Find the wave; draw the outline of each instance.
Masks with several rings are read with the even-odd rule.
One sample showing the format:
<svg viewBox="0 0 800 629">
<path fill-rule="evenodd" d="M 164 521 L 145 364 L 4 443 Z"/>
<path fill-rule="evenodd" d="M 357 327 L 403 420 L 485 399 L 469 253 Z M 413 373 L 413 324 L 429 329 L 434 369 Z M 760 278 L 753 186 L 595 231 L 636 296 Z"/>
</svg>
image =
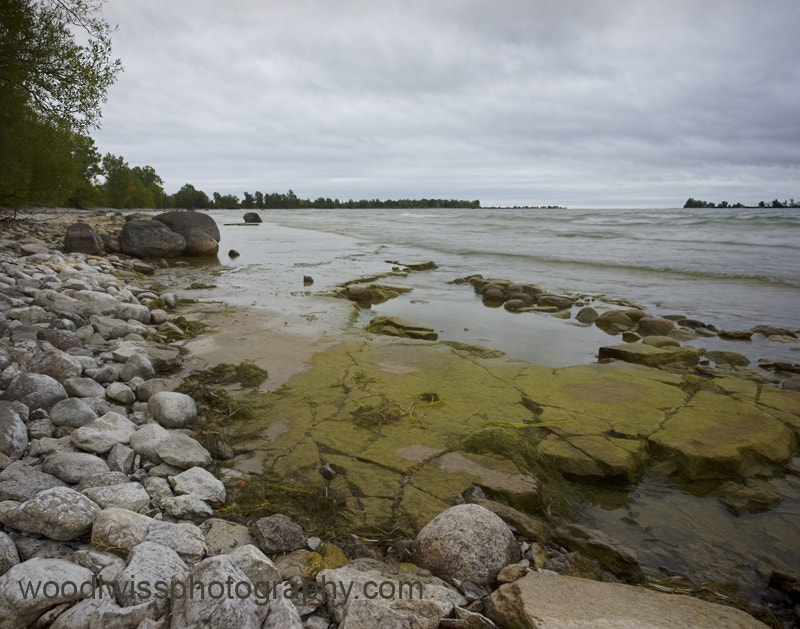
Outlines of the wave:
<svg viewBox="0 0 800 629">
<path fill-rule="evenodd" d="M 527 266 L 532 266 L 543 263 L 561 266 L 571 266 L 579 268 L 604 269 L 627 272 L 636 271 L 645 272 L 649 274 L 670 275 L 674 277 L 684 277 L 696 279 L 705 279 L 721 281 L 739 281 L 752 282 L 796 289 L 800 287 L 800 280 L 794 280 L 755 273 L 729 272 L 703 270 L 685 269 L 662 265 L 651 265 L 627 262 L 623 264 L 615 262 L 592 260 L 566 259 L 554 256 L 524 254 L 505 252 L 496 252 L 461 250 L 457 254 L 466 258 L 483 257 L 490 257 L 521 260 Z"/>
</svg>

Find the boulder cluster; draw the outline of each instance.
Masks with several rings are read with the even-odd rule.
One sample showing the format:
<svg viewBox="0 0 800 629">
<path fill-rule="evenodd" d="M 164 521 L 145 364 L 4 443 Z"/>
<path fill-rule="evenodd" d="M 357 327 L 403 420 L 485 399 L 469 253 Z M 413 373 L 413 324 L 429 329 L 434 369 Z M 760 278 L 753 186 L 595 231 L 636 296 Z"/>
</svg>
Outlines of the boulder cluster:
<svg viewBox="0 0 800 629">
<path fill-rule="evenodd" d="M 117 235 L 96 232 L 88 223 L 78 222 L 68 225 L 64 239 L 65 251 L 94 255 L 103 252 L 120 253 L 141 258 L 167 258 L 184 255 L 189 256 L 203 256 L 216 255 L 219 249 L 220 233 L 215 221 L 209 216 L 200 212 L 176 210 L 152 216 L 144 214 L 130 214 Z"/>
</svg>

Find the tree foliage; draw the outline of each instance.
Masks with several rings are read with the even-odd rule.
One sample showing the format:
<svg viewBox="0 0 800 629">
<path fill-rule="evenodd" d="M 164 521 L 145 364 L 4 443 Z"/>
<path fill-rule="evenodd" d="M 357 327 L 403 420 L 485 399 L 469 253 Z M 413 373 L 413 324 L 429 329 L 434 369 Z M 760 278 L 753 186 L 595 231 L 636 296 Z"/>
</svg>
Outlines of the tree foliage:
<svg viewBox="0 0 800 629">
<path fill-rule="evenodd" d="M 75 192 L 79 197 L 85 192 L 86 172 L 75 159 L 86 147 L 85 133 L 98 125 L 107 90 L 121 69 L 120 61 L 111 58 L 111 27 L 98 16 L 102 4 L 101 0 L 1 0 L 0 5 L 0 169 L 0 205 L 20 205 L 28 203 L 62 203 Z"/>
</svg>

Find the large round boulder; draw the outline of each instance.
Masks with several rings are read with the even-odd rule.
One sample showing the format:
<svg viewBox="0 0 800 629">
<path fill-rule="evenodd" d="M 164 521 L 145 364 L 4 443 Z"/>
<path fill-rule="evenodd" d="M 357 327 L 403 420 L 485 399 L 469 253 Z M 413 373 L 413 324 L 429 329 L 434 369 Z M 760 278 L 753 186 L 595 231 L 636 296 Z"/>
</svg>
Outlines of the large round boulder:
<svg viewBox="0 0 800 629">
<path fill-rule="evenodd" d="M 520 561 L 520 550 L 519 545 L 509 527 L 495 514 L 482 506 L 474 504 L 465 504 L 452 507 L 441 513 L 422 528 L 413 544 L 414 562 L 446 581 L 458 583 L 468 581 L 478 585 L 487 586 L 494 584 L 498 573 L 507 565 Z"/>
<path fill-rule="evenodd" d="M 201 212 L 176 210 L 160 214 L 154 217 L 154 220 L 161 222 L 171 230 L 181 235 L 186 241 L 186 247 L 183 254 L 193 256 L 214 255 L 218 253 L 220 237 L 219 229 L 213 218 Z"/>
<path fill-rule="evenodd" d="M 68 397 L 65 389 L 58 381 L 48 375 L 35 373 L 22 373 L 14 378 L 0 399 L 10 401 L 18 401 L 24 403 L 31 411 L 40 408 L 48 411 L 58 402 Z"/>
<path fill-rule="evenodd" d="M 260 215 L 256 212 L 248 212 L 244 214 L 243 219 L 245 223 L 262 223 L 263 221 Z"/>
<path fill-rule="evenodd" d="M 174 257 L 180 255 L 186 247 L 186 240 L 182 235 L 173 231 L 162 222 L 148 219 L 135 219 L 126 222 L 121 231 L 119 239 L 122 252 L 129 255 L 145 258 L 151 258 Z"/>
</svg>

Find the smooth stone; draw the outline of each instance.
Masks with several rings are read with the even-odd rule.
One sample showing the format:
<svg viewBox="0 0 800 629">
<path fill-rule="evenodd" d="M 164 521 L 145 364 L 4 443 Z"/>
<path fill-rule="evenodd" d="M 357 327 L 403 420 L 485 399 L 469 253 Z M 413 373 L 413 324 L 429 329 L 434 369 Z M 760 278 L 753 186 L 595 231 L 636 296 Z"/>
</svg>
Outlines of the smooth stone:
<svg viewBox="0 0 800 629">
<path fill-rule="evenodd" d="M 155 445 L 155 452 L 164 463 L 184 470 L 193 467 L 205 467 L 213 463 L 209 452 L 196 440 L 186 435 L 179 433 L 170 433 L 167 438 Z"/>
<path fill-rule="evenodd" d="M 579 310 L 575 317 L 578 321 L 582 323 L 589 324 L 593 323 L 599 318 L 599 314 L 593 307 L 586 306 Z"/>
<path fill-rule="evenodd" d="M 130 445 L 137 454 L 154 463 L 158 464 L 162 461 L 156 450 L 158 445 L 167 440 L 170 434 L 166 429 L 156 422 L 150 422 L 139 427 L 131 436 L 129 441 Z"/>
<path fill-rule="evenodd" d="M 190 520 L 194 522 L 202 522 L 214 516 L 213 510 L 207 503 L 200 499 L 190 495 L 181 495 L 161 500 L 161 507 L 165 513 L 179 520 Z"/>
<path fill-rule="evenodd" d="M 236 546 L 225 553 L 230 557 L 233 561 L 247 576 L 254 583 L 272 583 L 281 581 L 282 577 L 280 572 L 274 562 L 270 559 L 258 548 L 253 543 Z"/>
<path fill-rule="evenodd" d="M 192 397 L 182 393 L 167 391 L 163 391 L 152 394 L 147 403 L 148 411 L 158 423 L 167 428 L 185 428 L 194 424 L 197 418 L 197 407 Z"/>
<path fill-rule="evenodd" d="M 630 330 L 635 326 L 635 322 L 623 312 L 615 310 L 610 310 L 600 314 L 600 315 L 595 321 L 596 326 L 608 334 L 613 335 Z"/>
<path fill-rule="evenodd" d="M 732 366 L 746 366 L 750 364 L 750 360 L 745 356 L 739 353 L 730 351 L 709 351 L 704 355 L 709 359 L 718 365 L 725 364 Z"/>
<path fill-rule="evenodd" d="M 41 491 L 23 503 L 8 501 L 0 503 L 0 520 L 6 526 L 23 532 L 39 534 L 54 540 L 67 541 L 77 538 L 90 530 L 95 517 L 101 511 L 100 507 L 88 498 L 76 491 L 67 487 L 55 487 Z"/>
<path fill-rule="evenodd" d="M 601 531 L 575 524 L 566 524 L 558 527 L 552 532 L 552 540 L 569 550 L 578 551 L 583 555 L 597 560 L 603 568 L 630 583 L 639 583 L 644 579 L 637 553 Z"/>
<path fill-rule="evenodd" d="M 131 404 L 136 401 L 136 396 L 129 386 L 120 382 L 113 382 L 108 385 L 105 393 L 107 398 L 115 402 L 126 405 Z"/>
<path fill-rule="evenodd" d="M 149 532 L 153 520 L 145 515 L 121 508 L 109 508 L 101 511 L 96 517 L 92 526 L 91 539 L 92 543 L 102 548 L 131 548 L 145 541 Z"/>
<path fill-rule="evenodd" d="M 28 369 L 29 373 L 35 373 L 47 375 L 60 382 L 69 378 L 78 377 L 82 374 L 83 370 L 82 366 L 79 361 L 63 351 L 55 349 L 41 353 L 28 363 Z"/>
<path fill-rule="evenodd" d="M 159 544 L 172 549 L 186 562 L 195 562 L 201 560 L 206 555 L 207 547 L 202 530 L 197 526 L 188 522 L 168 522 L 152 519 L 146 536 L 145 541 Z"/>
<path fill-rule="evenodd" d="M 112 508 L 122 508 L 132 511 L 139 512 L 150 506 L 150 497 L 142 485 L 135 482 L 128 482 L 113 485 L 93 487 L 85 489 L 81 492 L 89 498 L 103 509 Z"/>
<path fill-rule="evenodd" d="M 189 574 L 189 570 L 186 564 L 175 551 L 162 545 L 144 541 L 131 549 L 125 570 L 120 573 L 116 580 L 118 602 L 126 607 L 155 600 L 161 615 L 166 614 L 169 610 L 169 599 L 165 598 L 159 599 L 152 596 L 152 590 L 147 597 L 141 590 L 130 587 L 130 582 L 155 584 L 159 581 L 169 583 L 173 580 L 185 582 Z"/>
<path fill-rule="evenodd" d="M 679 347 L 681 342 L 669 336 L 653 335 L 645 337 L 641 342 L 646 345 L 650 345 L 656 347 Z"/>
<path fill-rule="evenodd" d="M 293 610 L 293 618 L 284 620 L 286 629 L 302 629 L 302 624 L 298 612 L 288 600 L 274 598 L 266 605 L 260 604 L 255 595 L 241 597 L 183 597 L 176 600 L 172 612 L 172 627 L 184 629 L 204 629 L 211 627 L 222 629 L 261 628 L 268 616 L 272 615 L 271 607 L 287 603 Z M 220 555 L 205 559 L 193 567 L 189 577 L 193 582 L 206 584 L 217 583 L 234 583 L 245 592 L 244 584 L 250 589 L 252 583 L 227 555 Z"/>
<path fill-rule="evenodd" d="M 505 523 L 496 515 L 483 507 L 473 504 L 463 504 L 447 509 L 425 525 L 414 540 L 412 552 L 415 563 L 447 581 L 467 581 L 480 585 L 491 585 L 502 568 L 521 559 L 519 546 L 513 534 Z"/>
<path fill-rule="evenodd" d="M 126 383 L 138 377 L 144 380 L 148 380 L 155 377 L 155 370 L 149 358 L 143 355 L 133 355 L 124 364 L 120 372 L 120 379 Z"/>
<path fill-rule="evenodd" d="M 0 401 L 0 453 L 4 454 L 12 459 L 17 459 L 21 458 L 27 449 L 29 440 L 27 427 L 12 403 Z"/>
<path fill-rule="evenodd" d="M 169 386 L 167 382 L 160 378 L 152 378 L 147 380 L 146 380 L 136 388 L 136 395 L 139 400 L 143 402 L 148 402 L 150 398 L 156 393 L 169 390 Z"/>
<path fill-rule="evenodd" d="M 664 347 L 656 347 L 638 343 L 632 344 L 600 347 L 598 353 L 598 360 L 613 359 L 620 360 L 631 363 L 654 367 L 669 365 L 681 366 L 686 367 L 696 365 L 699 361 L 699 351 L 691 347 L 670 348 Z"/>
<path fill-rule="evenodd" d="M 68 397 L 64 387 L 55 379 L 45 374 L 29 373 L 23 373 L 14 378 L 0 398 L 7 401 L 20 401 L 32 410 L 40 408 L 49 411 L 55 403 Z"/>
<path fill-rule="evenodd" d="M 675 329 L 675 325 L 673 321 L 665 318 L 653 317 L 648 317 L 646 316 L 639 319 L 637 330 L 643 336 L 665 336 Z"/>
<path fill-rule="evenodd" d="M 65 559 L 41 558 L 35 557 L 11 567 L 4 575 L 0 576 L 0 628 L 11 629 L 33 626 L 42 614 L 51 608 L 78 600 L 84 596 L 78 589 L 81 584 L 93 579 L 93 572 Z M 47 590 L 52 596 L 26 596 L 20 587 L 22 583 L 44 584 L 51 581 L 58 587 Z M 68 582 L 78 586 L 75 591 L 70 587 L 64 587 Z"/>
<path fill-rule="evenodd" d="M 20 563 L 20 558 L 18 550 L 11 537 L 4 532 L 0 531 L 0 575 L 5 574 L 11 567 Z"/>
<path fill-rule="evenodd" d="M 407 627 L 438 627 L 440 619 L 451 614 L 455 607 L 465 606 L 467 601 L 462 594 L 442 580 L 425 571 L 411 567 L 401 568 L 371 559 L 360 558 L 343 567 L 321 571 L 316 577 L 317 589 L 324 594 L 328 612 L 335 623 L 344 623 L 348 617 L 358 617 L 360 624 L 353 626 L 374 627 L 392 626 Z M 365 599 L 361 593 L 370 591 L 370 584 L 388 583 L 404 588 L 402 594 L 398 591 L 386 598 L 380 597 L 370 600 Z M 352 584 L 352 592 L 360 592 L 359 600 L 352 596 L 347 598 L 341 587 L 331 588 L 330 583 Z M 378 619 L 391 618 L 396 625 L 381 624 Z M 372 624 L 362 624 L 372 617 Z"/>
<path fill-rule="evenodd" d="M 107 463 L 110 470 L 120 472 L 127 475 L 133 472 L 134 461 L 136 453 L 132 448 L 123 444 L 117 444 L 112 447 L 107 456 Z"/>
<path fill-rule="evenodd" d="M 180 495 L 184 494 L 193 496 L 202 500 L 214 507 L 218 507 L 225 503 L 226 497 L 226 491 L 223 483 L 206 470 L 200 467 L 193 467 L 169 479 L 172 486 L 176 494 Z"/>
<path fill-rule="evenodd" d="M 109 471 L 108 465 L 103 459 L 92 454 L 81 452 L 56 452 L 45 457 L 41 470 L 71 484 L 76 484 L 88 476 Z"/>
<path fill-rule="evenodd" d="M 132 435 L 137 429 L 136 425 L 124 416 L 114 412 L 110 412 L 75 430 L 71 435 L 72 442 L 80 449 L 101 454 L 107 453 L 117 443 L 128 444 Z"/>
<path fill-rule="evenodd" d="M 66 426 L 76 428 L 82 427 L 98 418 L 98 414 L 79 397 L 71 397 L 55 404 L 50 411 L 49 416 L 52 423 L 56 426 Z"/>
<path fill-rule="evenodd" d="M 64 482 L 54 476 L 40 471 L 20 461 L 14 461 L 0 473 L 0 500 L 12 500 L 20 502 L 27 500 L 43 490 L 64 486 Z"/>
</svg>

